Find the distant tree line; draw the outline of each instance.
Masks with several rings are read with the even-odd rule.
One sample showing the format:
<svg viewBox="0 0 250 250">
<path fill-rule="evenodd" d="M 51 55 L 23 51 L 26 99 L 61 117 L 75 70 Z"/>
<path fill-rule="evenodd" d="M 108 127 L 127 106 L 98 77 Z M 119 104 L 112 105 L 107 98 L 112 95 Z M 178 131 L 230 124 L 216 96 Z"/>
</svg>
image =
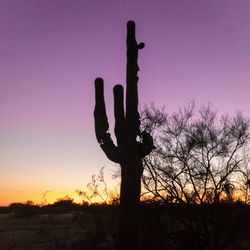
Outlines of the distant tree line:
<svg viewBox="0 0 250 250">
<path fill-rule="evenodd" d="M 74 199 L 69 197 L 70 196 L 66 196 L 62 198 L 59 198 L 52 204 L 43 205 L 37 204 L 32 201 L 29 200 L 25 202 L 16 202 L 9 204 L 9 206 L 0 207 L 0 214 L 9 213 L 13 214 L 13 216 L 18 217 L 30 217 L 35 215 L 44 214 L 56 214 L 76 212 L 87 211 L 85 210 L 91 211 L 95 211 L 105 209 L 105 207 L 112 207 L 106 203 L 97 203 L 91 202 L 93 203 L 83 201 L 81 204 L 77 203 L 74 202 Z M 116 209 L 115 207 L 114 205 L 114 209 Z"/>
</svg>

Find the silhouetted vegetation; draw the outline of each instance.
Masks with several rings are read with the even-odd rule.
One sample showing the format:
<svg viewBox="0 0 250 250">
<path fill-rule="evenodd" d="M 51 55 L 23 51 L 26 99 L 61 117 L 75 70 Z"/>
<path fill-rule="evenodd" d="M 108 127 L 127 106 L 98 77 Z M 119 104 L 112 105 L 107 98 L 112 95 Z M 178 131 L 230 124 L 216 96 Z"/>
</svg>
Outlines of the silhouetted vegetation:
<svg viewBox="0 0 250 250">
<path fill-rule="evenodd" d="M 17 217 L 13 213 L 19 210 L 22 212 L 26 209 L 30 212 L 30 205 L 26 204 L 13 204 L 6 208 L 0 208 L 0 249 L 20 249 L 24 250 L 37 249 L 114 249 L 118 238 L 119 214 L 118 206 L 101 204 L 89 205 L 85 204 L 81 205 L 72 203 L 67 201 L 67 210 L 64 202 L 59 201 L 54 204 L 40 207 L 36 205 L 36 211 L 29 217 L 21 217 L 19 211 Z M 152 204 L 141 203 L 139 207 L 138 228 L 138 249 L 144 250 L 163 249 L 171 250 L 182 249 L 199 249 L 212 250 L 219 249 L 223 250 L 240 249 L 249 249 L 250 240 L 248 236 L 250 231 L 249 225 L 250 219 L 249 206 L 242 203 L 229 204 L 225 203 L 216 204 L 191 205 L 187 204 L 175 204 L 161 205 L 156 203 Z M 61 212 L 57 204 L 61 204 L 64 209 L 64 213 Z"/>
<path fill-rule="evenodd" d="M 109 189 L 105 179 L 104 172 L 104 167 L 102 167 L 99 172 L 99 174 L 93 174 L 90 182 L 88 183 L 86 188 L 81 190 L 76 190 L 77 194 L 82 198 L 84 203 L 92 204 L 97 202 L 95 201 L 98 200 L 98 203 L 108 204 L 112 204 L 115 205 L 119 204 L 119 193 L 117 190 L 113 189 L 113 190 Z"/>
<path fill-rule="evenodd" d="M 81 205 L 73 202 L 73 199 L 68 199 L 68 197 L 64 197 L 59 199 L 55 202 L 52 204 L 44 205 L 42 206 L 34 204 L 33 201 L 30 205 L 30 201 L 25 203 L 13 203 L 11 204 L 7 207 L 0 207 L 0 213 L 11 213 L 16 217 L 22 217 L 20 218 L 26 217 L 30 217 L 34 215 L 45 214 L 50 214 L 67 213 L 73 211 L 78 211 L 82 209 L 82 207 L 88 206 L 86 205 L 88 204 L 83 204 Z"/>
<path fill-rule="evenodd" d="M 168 203 L 187 203 L 192 204 L 217 203 L 222 201 L 232 203 L 240 199 L 247 204 L 249 203 L 249 195 L 250 163 L 248 155 L 249 148 L 247 148 L 250 136 L 249 129 L 249 121 L 239 112 L 232 118 L 226 115 L 224 115 L 218 118 L 216 112 L 209 106 L 205 106 L 200 109 L 197 116 L 194 111 L 194 103 L 170 115 L 153 107 L 145 109 L 143 113 L 143 124 L 146 130 L 154 133 L 154 138 L 155 150 L 148 156 L 144 160 L 144 169 L 143 182 L 145 191 L 144 194 L 150 194 L 152 198 L 159 202 Z"/>
<path fill-rule="evenodd" d="M 6 211 L 7 212 L 11 212 L 17 217 L 29 217 L 35 215 L 35 214 L 39 213 L 39 206 L 34 204 L 34 202 L 30 201 L 25 202 L 27 203 L 14 203 L 10 204 Z"/>
<path fill-rule="evenodd" d="M 95 79 L 95 109 L 94 113 L 95 123 L 95 131 L 97 140 L 107 157 L 112 161 L 120 164 L 121 168 L 120 208 L 121 206 L 120 227 L 118 249 L 137 249 L 137 208 L 140 202 L 141 184 L 141 179 L 143 171 L 143 166 L 142 159 L 152 151 L 153 147 L 153 141 L 149 132 L 140 130 L 140 119 L 138 109 L 138 75 L 139 67 L 137 62 L 138 56 L 138 51 L 144 47 L 143 43 L 137 44 L 135 36 L 135 24 L 132 20 L 127 23 L 127 53 L 126 90 L 126 106 L 124 110 L 124 99 L 123 86 L 117 85 L 113 88 L 114 96 L 115 131 L 117 146 L 113 142 L 109 132 L 109 125 L 106 112 L 103 90 L 103 79 L 99 78 Z"/>
<path fill-rule="evenodd" d="M 113 143 L 109 130 L 109 126 L 105 108 L 103 89 L 103 81 L 100 77 L 95 80 L 96 102 L 94 114 L 96 138 L 102 149 L 108 158 L 121 166 L 121 182 L 120 197 L 108 189 L 104 176 L 103 167 L 98 175 L 93 175 L 85 190 L 76 191 L 83 199 L 82 205 L 75 203 L 73 199 L 67 196 L 59 199 L 52 204 L 47 204 L 46 195 L 49 191 L 44 192 L 42 206 L 30 201 L 23 203 L 13 203 L 6 207 L 0 207 L 0 249 L 9 249 L 32 250 L 37 249 L 56 250 L 112 250 L 116 249 L 137 250 L 202 250 L 217 250 L 250 249 L 250 212 L 249 207 L 250 171 L 249 166 L 250 160 L 247 147 L 250 136 L 249 131 L 249 122 L 240 112 L 231 118 L 226 115 L 217 120 L 217 114 L 208 106 L 201 108 L 198 116 L 194 116 L 194 104 L 188 106 L 171 115 L 153 107 L 145 108 L 140 119 L 138 108 L 138 50 L 144 47 L 143 43 L 137 44 L 135 36 L 135 22 L 129 21 L 127 25 L 127 77 L 126 108 L 124 108 L 123 87 L 117 84 L 114 89 L 115 133 L 117 145 Z M 95 197 L 102 201 L 98 204 L 94 203 Z M 141 196 L 141 182 L 144 189 Z M 154 135 L 154 146 L 152 136 Z"/>
</svg>

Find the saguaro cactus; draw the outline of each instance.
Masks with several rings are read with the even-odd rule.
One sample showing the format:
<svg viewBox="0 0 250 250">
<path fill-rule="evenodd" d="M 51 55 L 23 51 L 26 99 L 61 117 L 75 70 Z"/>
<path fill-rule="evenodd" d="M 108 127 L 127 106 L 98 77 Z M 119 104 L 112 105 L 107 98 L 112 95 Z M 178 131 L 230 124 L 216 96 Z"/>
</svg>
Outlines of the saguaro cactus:
<svg viewBox="0 0 250 250">
<path fill-rule="evenodd" d="M 138 78 L 137 74 L 139 70 L 137 62 L 138 56 L 138 50 L 144 47 L 143 43 L 137 44 L 135 36 L 135 24 L 132 20 L 127 23 L 127 65 L 126 88 L 126 112 L 124 109 L 124 100 L 123 87 L 119 85 L 114 86 L 113 90 L 114 98 L 115 132 L 117 144 L 116 146 L 111 138 L 105 105 L 103 89 L 103 81 L 100 77 L 95 80 L 95 95 L 96 101 L 94 114 L 96 138 L 107 157 L 112 161 L 121 165 L 121 178 L 120 201 L 121 213 L 119 235 L 119 249 L 136 249 L 137 235 L 137 208 L 140 200 L 141 184 L 141 178 L 143 171 L 142 159 L 152 151 L 153 147 L 153 140 L 150 134 L 145 131 L 140 131 L 140 119 L 138 109 Z"/>
</svg>

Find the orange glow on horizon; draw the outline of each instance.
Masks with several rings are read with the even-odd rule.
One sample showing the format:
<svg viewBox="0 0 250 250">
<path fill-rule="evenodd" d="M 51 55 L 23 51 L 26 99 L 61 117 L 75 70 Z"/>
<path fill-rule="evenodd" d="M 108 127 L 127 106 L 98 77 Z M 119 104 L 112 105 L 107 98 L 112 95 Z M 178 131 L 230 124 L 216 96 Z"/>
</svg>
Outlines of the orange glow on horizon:
<svg viewBox="0 0 250 250">
<path fill-rule="evenodd" d="M 91 202 L 85 198 L 81 197 L 77 194 L 76 190 L 57 190 L 51 191 L 49 190 L 44 192 L 44 189 L 43 191 L 39 190 L 29 190 L 19 191 L 15 190 L 11 189 L 13 190 L 8 190 L 8 192 L 2 193 L 0 195 L 0 206 L 7 206 L 11 204 L 12 203 L 24 203 L 28 201 L 31 201 L 38 205 L 41 205 L 52 204 L 58 200 L 67 197 L 72 198 L 74 203 L 82 203 L 83 201 L 93 203 L 102 203 L 104 202 L 99 196 L 91 198 Z M 46 193 L 45 197 L 43 194 L 46 192 Z M 92 196 L 90 195 L 89 195 L 87 190 L 87 195 Z M 107 203 L 109 199 L 110 198 L 107 198 Z"/>
<path fill-rule="evenodd" d="M 49 190 L 44 192 L 44 190 L 16 190 L 12 189 L 7 192 L 0 193 L 0 206 L 7 206 L 13 203 L 24 203 L 28 201 L 31 201 L 38 205 L 43 205 L 52 204 L 58 200 L 58 199 L 62 199 L 68 197 L 72 199 L 74 203 L 79 203 L 80 205 L 83 201 L 91 203 L 103 203 L 104 201 L 98 195 L 94 197 L 89 200 L 86 198 L 79 196 L 76 190 L 72 190 L 64 189 L 51 191 Z M 245 198 L 243 192 L 235 192 L 232 198 L 234 202 L 239 201 L 245 202 Z M 107 197 L 107 203 L 114 198 L 119 198 L 119 193 L 118 189 L 109 190 L 109 197 Z M 152 198 L 152 195 L 142 196 L 141 199 L 143 201 Z M 221 201 L 225 201 L 228 199 L 224 193 L 221 197 Z M 89 192 L 83 189 L 89 197 L 90 196 Z M 101 194 L 105 197 L 105 195 Z M 46 195 L 43 194 L 46 193 Z"/>
<path fill-rule="evenodd" d="M 43 196 L 43 192 L 35 191 L 15 191 L 11 190 L 11 191 L 1 194 L 0 199 L 0 206 L 8 206 L 9 204 L 17 202 L 24 203 L 27 201 L 32 201 L 36 204 L 52 204 L 58 200 L 58 199 L 63 198 L 67 196 L 71 198 L 73 198 L 75 203 L 81 203 L 82 199 L 75 191 L 69 190 L 54 191 L 48 192 L 46 196 L 45 195 L 46 201 Z"/>
</svg>

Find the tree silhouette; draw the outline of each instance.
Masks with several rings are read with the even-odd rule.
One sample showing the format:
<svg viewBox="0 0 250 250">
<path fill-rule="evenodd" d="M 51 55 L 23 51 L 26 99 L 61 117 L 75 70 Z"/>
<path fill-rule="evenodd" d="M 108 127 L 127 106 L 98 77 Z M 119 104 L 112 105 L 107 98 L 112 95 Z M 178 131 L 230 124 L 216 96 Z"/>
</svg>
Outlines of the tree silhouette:
<svg viewBox="0 0 250 250">
<path fill-rule="evenodd" d="M 120 219 L 119 238 L 118 249 L 136 249 L 137 236 L 138 232 L 137 227 L 137 210 L 140 199 L 141 185 L 141 179 L 143 172 L 143 165 L 142 161 L 143 157 L 149 154 L 153 148 L 153 140 L 150 134 L 145 131 L 141 132 L 140 127 L 140 118 L 138 110 L 138 78 L 137 74 L 139 70 L 137 62 L 138 56 L 138 50 L 144 48 L 144 43 L 137 44 L 135 36 L 135 24 L 132 20 L 127 23 L 127 64 L 126 87 L 126 111 L 124 108 L 124 100 L 123 87 L 119 85 L 114 86 L 113 90 L 114 96 L 115 134 L 117 142 L 116 146 L 112 140 L 109 131 L 109 126 L 106 112 L 103 89 L 103 81 L 100 77 L 95 80 L 95 109 L 94 113 L 96 138 L 102 149 L 108 158 L 112 161 L 121 165 L 121 174 L 120 205 L 121 210 Z"/>
<path fill-rule="evenodd" d="M 162 111 L 152 107 L 144 110 L 142 122 L 143 126 L 149 130 L 155 129 L 154 134 L 156 149 L 152 154 L 144 159 L 145 169 L 143 179 L 144 188 L 158 201 L 178 203 L 217 203 L 226 198 L 228 202 L 233 202 L 233 194 L 235 190 L 239 191 L 239 182 L 242 178 L 244 185 L 249 175 L 249 167 L 248 163 L 244 161 L 245 148 L 248 144 L 250 138 L 249 121 L 239 112 L 232 117 L 225 115 L 218 117 L 217 113 L 212 109 L 210 105 L 201 107 L 197 116 L 194 111 L 194 103 L 182 109 L 172 114 L 164 114 Z"/>
</svg>

